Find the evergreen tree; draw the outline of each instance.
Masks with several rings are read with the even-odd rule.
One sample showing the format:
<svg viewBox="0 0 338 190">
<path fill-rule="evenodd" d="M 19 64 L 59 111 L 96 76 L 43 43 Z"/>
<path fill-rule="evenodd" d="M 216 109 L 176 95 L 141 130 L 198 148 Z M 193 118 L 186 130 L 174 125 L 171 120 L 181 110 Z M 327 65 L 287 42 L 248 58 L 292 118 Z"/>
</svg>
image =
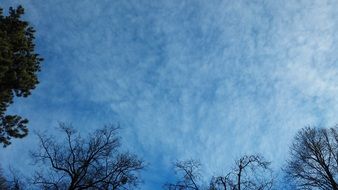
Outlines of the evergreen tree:
<svg viewBox="0 0 338 190">
<path fill-rule="evenodd" d="M 15 9 L 10 7 L 8 16 L 3 16 L 3 9 L 0 7 L 0 142 L 5 146 L 9 145 L 11 138 L 24 138 L 28 133 L 28 127 L 27 129 L 28 120 L 18 115 L 6 115 L 5 113 L 9 105 L 13 103 L 13 97 L 26 97 L 31 94 L 31 90 L 35 88 L 38 83 L 37 72 L 39 72 L 42 59 L 39 55 L 34 52 L 35 45 L 34 42 L 34 35 L 35 31 L 32 26 L 30 26 L 28 22 L 21 20 L 21 17 L 24 13 L 24 9 L 21 5 Z"/>
</svg>

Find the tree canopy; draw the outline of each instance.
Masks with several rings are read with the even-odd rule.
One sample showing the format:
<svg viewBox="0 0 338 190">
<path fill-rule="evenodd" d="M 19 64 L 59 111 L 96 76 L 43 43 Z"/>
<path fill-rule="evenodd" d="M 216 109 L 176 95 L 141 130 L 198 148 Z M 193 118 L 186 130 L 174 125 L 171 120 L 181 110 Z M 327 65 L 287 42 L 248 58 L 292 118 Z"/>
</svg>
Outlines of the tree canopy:
<svg viewBox="0 0 338 190">
<path fill-rule="evenodd" d="M 272 189 L 273 183 L 273 178 L 272 171 L 269 167 L 271 162 L 266 161 L 262 156 L 258 155 L 245 155 L 235 162 L 235 167 L 229 172 L 225 175 L 215 176 L 210 180 L 210 184 L 206 185 L 201 183 L 203 177 L 200 170 L 201 164 L 197 161 L 193 160 L 181 161 L 174 163 L 175 171 L 178 176 L 178 180 L 174 183 L 168 183 L 164 185 L 164 188 L 168 190 L 200 190 L 204 189 L 209 190 L 268 190 Z"/>
<path fill-rule="evenodd" d="M 233 170 L 226 174 L 227 175 L 213 177 L 211 181 L 211 186 L 210 190 L 228 190 L 226 189 L 235 190 L 268 190 L 272 189 L 273 183 L 273 179 L 272 170 L 268 167 L 270 167 L 270 162 L 266 161 L 263 156 L 257 155 L 245 155 L 235 162 L 235 166 Z"/>
<path fill-rule="evenodd" d="M 11 138 L 24 138 L 28 133 L 28 127 L 27 129 L 28 120 L 18 115 L 6 115 L 5 113 L 9 105 L 13 103 L 13 97 L 26 97 L 30 95 L 32 89 L 34 89 L 39 82 L 38 79 L 37 74 L 40 70 L 40 64 L 43 59 L 35 52 L 34 36 L 35 30 L 27 21 L 23 21 L 21 17 L 24 13 L 24 8 L 19 5 L 16 9 L 11 7 L 7 16 L 3 15 L 3 9 L 0 7 L 0 142 L 5 146 L 9 145 Z"/>
<path fill-rule="evenodd" d="M 74 190 L 93 189 L 111 189 L 115 190 L 122 189 L 130 189 L 138 185 L 139 181 L 138 172 L 143 169 L 144 165 L 142 160 L 138 159 L 136 155 L 126 152 L 119 151 L 120 141 L 117 135 L 118 128 L 113 126 L 107 126 L 101 129 L 98 129 L 84 138 L 79 135 L 75 129 L 69 125 L 64 124 L 60 124 L 60 128 L 64 134 L 64 138 L 57 137 L 44 134 L 39 134 L 40 148 L 36 151 L 32 153 L 32 157 L 39 169 L 37 170 L 33 180 L 33 183 L 43 189 L 70 189 Z"/>
<path fill-rule="evenodd" d="M 291 155 L 286 168 L 287 175 L 291 180 L 295 181 L 297 186 L 302 189 L 311 189 L 338 190 L 338 132 L 337 127 L 331 128 L 316 128 L 308 127 L 299 131 L 296 136 L 291 147 L 290 152 Z"/>
</svg>

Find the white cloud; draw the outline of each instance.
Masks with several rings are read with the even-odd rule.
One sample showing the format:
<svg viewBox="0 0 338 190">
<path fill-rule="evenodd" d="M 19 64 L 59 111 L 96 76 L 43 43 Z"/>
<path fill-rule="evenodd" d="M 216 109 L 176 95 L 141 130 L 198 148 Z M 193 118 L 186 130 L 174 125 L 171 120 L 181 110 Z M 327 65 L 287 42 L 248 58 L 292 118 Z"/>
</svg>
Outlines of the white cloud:
<svg viewBox="0 0 338 190">
<path fill-rule="evenodd" d="M 22 101 L 14 107 L 12 111 L 20 110 L 30 118 L 40 128 L 51 122 L 64 119 L 73 121 L 81 126 L 87 123 L 91 126 L 118 119 L 125 128 L 122 132 L 126 146 L 139 153 L 153 164 L 153 169 L 157 171 L 156 166 L 167 166 L 173 159 L 198 158 L 206 165 L 206 169 L 211 175 L 215 171 L 225 171 L 231 164 L 233 160 L 242 154 L 260 152 L 275 162 L 274 167 L 279 167 L 287 156 L 288 146 L 295 132 L 300 128 L 308 124 L 330 126 L 337 122 L 335 115 L 338 110 L 337 87 L 337 40 L 336 9 L 338 4 L 333 1 L 291 1 L 287 3 L 280 1 L 257 3 L 253 1 L 214 1 L 210 2 L 202 1 L 165 1 L 161 2 L 107 1 L 96 3 L 89 1 L 74 1 L 66 2 L 58 1 L 26 3 L 28 17 L 36 25 L 40 50 L 47 57 L 41 76 L 42 82 L 29 101 Z M 9 151 L 8 155 L 17 155 L 15 151 Z M 41 115 L 45 115 L 43 119 L 37 119 Z M 154 175 L 148 172 L 148 178 Z M 0 157 L 6 157 L 0 152 Z"/>
</svg>

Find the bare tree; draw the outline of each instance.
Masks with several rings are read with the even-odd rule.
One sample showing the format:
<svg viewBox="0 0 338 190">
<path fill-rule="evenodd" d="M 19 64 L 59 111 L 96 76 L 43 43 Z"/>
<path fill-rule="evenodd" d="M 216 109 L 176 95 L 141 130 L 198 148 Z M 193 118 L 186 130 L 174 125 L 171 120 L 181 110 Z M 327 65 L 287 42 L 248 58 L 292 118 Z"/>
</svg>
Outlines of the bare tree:
<svg viewBox="0 0 338 190">
<path fill-rule="evenodd" d="M 272 188 L 273 182 L 272 170 L 269 168 L 270 162 L 266 161 L 262 156 L 256 155 L 245 155 L 238 160 L 233 170 L 226 175 L 222 176 L 213 177 L 210 184 L 210 190 L 267 190 Z"/>
<path fill-rule="evenodd" d="M 300 189 L 309 189 L 338 190 L 338 137 L 337 127 L 327 129 L 321 128 L 306 127 L 300 130 L 295 137 L 290 149 L 290 158 L 285 169 L 288 177 L 295 181 Z"/>
<path fill-rule="evenodd" d="M 178 162 L 175 164 L 176 174 L 178 174 L 180 178 L 176 183 L 172 184 L 166 184 L 164 187 L 169 190 L 199 190 L 203 189 L 214 190 L 268 190 L 272 188 L 273 183 L 272 170 L 269 168 L 270 162 L 265 161 L 263 157 L 258 155 L 242 156 L 236 163 L 235 168 L 225 176 L 212 177 L 209 186 L 201 184 L 201 180 L 200 163 L 193 160 Z"/>
<path fill-rule="evenodd" d="M 59 137 L 48 136 L 44 134 L 37 134 L 40 141 L 40 149 L 36 152 L 31 153 L 36 165 L 40 166 L 35 175 L 34 179 L 34 183 L 45 189 L 66 189 L 70 190 L 87 189 L 128 189 L 136 186 L 140 182 L 138 173 L 144 166 L 143 162 L 134 155 L 129 153 L 119 153 L 120 140 L 116 135 L 118 128 L 113 126 L 107 126 L 102 129 L 99 129 L 85 138 L 83 138 L 69 125 L 60 123 L 60 127 L 65 136 L 62 142 L 58 141 Z"/>
<path fill-rule="evenodd" d="M 165 188 L 169 190 L 199 190 L 200 188 L 199 186 L 200 172 L 199 172 L 201 164 L 197 161 L 193 160 L 188 160 L 186 161 L 177 161 L 175 164 L 175 173 L 181 177 L 183 179 L 179 179 L 176 183 L 172 184 L 169 183 L 164 185 Z"/>
</svg>

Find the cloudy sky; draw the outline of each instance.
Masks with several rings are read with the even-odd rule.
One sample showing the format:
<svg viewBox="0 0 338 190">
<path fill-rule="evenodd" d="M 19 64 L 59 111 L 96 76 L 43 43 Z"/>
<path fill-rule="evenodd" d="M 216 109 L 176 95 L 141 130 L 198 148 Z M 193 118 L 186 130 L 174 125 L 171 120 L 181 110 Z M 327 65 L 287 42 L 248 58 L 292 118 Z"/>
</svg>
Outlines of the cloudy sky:
<svg viewBox="0 0 338 190">
<path fill-rule="evenodd" d="M 234 160 L 244 154 L 260 153 L 273 162 L 272 166 L 278 171 L 288 156 L 288 147 L 296 131 L 305 126 L 332 126 L 337 123 L 338 103 L 338 0 L 291 0 L 286 2 L 281 0 L 98 0 L 0 0 L 0 6 L 5 8 L 22 4 L 26 9 L 25 19 L 30 21 L 37 31 L 36 35 L 37 51 L 45 58 L 40 75 L 40 83 L 29 98 L 16 100 L 7 113 L 17 113 L 30 119 L 30 131 L 43 130 L 53 132 L 59 121 L 70 122 L 81 131 L 87 132 L 109 123 L 118 123 L 122 126 L 121 135 L 125 148 L 140 155 L 149 165 L 143 175 L 144 184 L 141 189 L 158 189 L 172 175 L 171 170 L 172 161 L 193 158 L 200 160 L 207 175 L 223 173 L 230 168 Z M 26 139 L 14 141 L 11 146 L 0 152 L 1 164 L 5 166 L 9 164 L 25 167 L 29 166 L 28 150 L 37 147 L 36 137 L 31 133 Z"/>
</svg>

